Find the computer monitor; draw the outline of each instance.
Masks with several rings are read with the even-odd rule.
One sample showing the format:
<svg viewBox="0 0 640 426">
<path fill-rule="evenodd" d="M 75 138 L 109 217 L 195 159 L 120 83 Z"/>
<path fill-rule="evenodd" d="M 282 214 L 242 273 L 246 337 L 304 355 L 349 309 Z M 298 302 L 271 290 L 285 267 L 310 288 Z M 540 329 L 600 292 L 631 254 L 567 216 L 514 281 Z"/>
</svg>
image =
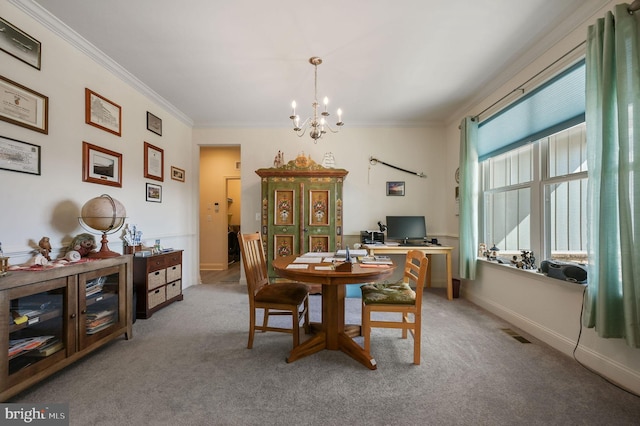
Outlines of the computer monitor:
<svg viewBox="0 0 640 426">
<path fill-rule="evenodd" d="M 407 245 L 410 240 L 420 240 L 421 243 L 427 238 L 425 216 L 386 216 L 387 236 L 387 240 L 395 240 Z"/>
</svg>

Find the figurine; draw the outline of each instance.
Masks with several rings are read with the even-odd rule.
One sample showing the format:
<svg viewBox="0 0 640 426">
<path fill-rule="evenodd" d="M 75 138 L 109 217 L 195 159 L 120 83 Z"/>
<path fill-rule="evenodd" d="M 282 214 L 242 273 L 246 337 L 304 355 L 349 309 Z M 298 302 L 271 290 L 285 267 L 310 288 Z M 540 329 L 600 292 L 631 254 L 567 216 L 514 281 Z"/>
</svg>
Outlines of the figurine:
<svg viewBox="0 0 640 426">
<path fill-rule="evenodd" d="M 77 251 L 81 257 L 85 257 L 94 252 L 97 247 L 96 243 L 95 238 L 92 234 L 87 233 L 83 233 L 77 235 L 72 241 L 67 251 Z"/>
<path fill-rule="evenodd" d="M 283 166 L 284 164 L 284 160 L 283 153 L 280 151 L 278 151 L 278 153 L 274 159 L 273 166 L 274 168 L 278 168 Z"/>
<path fill-rule="evenodd" d="M 529 250 L 521 250 L 521 256 L 523 265 L 523 269 L 527 269 L 532 270 L 536 269 L 535 260 L 535 258 L 533 254 L 533 251 Z"/>
<path fill-rule="evenodd" d="M 51 260 L 50 255 L 51 249 L 50 238 L 45 236 L 40 239 L 38 245 L 40 248 L 39 252 L 49 261 Z"/>
</svg>

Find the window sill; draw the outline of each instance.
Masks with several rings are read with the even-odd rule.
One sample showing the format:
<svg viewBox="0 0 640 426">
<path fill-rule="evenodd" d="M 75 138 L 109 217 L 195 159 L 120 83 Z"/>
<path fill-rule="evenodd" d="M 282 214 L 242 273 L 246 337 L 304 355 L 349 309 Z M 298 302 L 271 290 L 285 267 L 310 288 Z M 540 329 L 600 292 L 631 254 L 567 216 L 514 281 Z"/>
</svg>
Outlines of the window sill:
<svg viewBox="0 0 640 426">
<path fill-rule="evenodd" d="M 537 270 L 527 270 L 518 268 L 510 264 L 501 264 L 494 261 L 490 261 L 485 258 L 476 258 L 484 265 L 488 265 L 493 268 L 499 268 L 504 271 L 518 275 L 521 277 L 526 273 L 529 278 L 542 282 L 547 283 L 559 284 L 565 286 L 582 290 L 588 285 L 586 283 L 579 283 L 552 278 Z"/>
</svg>

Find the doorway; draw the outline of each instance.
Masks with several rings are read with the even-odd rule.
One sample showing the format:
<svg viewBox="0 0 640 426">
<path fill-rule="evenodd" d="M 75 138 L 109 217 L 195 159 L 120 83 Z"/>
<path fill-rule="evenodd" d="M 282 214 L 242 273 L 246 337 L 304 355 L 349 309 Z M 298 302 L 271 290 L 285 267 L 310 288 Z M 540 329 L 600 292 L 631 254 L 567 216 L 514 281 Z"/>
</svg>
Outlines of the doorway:
<svg viewBox="0 0 640 426">
<path fill-rule="evenodd" d="M 199 219 L 199 235 L 200 271 L 222 271 L 229 268 L 229 230 L 230 220 L 239 227 L 241 214 L 240 145 L 236 146 L 200 146 Z"/>
<path fill-rule="evenodd" d="M 238 239 L 238 234 L 241 230 L 240 226 L 241 210 L 241 179 L 236 177 L 226 178 L 227 210 L 228 244 L 228 264 L 230 265 L 240 261 L 240 249 Z"/>
</svg>

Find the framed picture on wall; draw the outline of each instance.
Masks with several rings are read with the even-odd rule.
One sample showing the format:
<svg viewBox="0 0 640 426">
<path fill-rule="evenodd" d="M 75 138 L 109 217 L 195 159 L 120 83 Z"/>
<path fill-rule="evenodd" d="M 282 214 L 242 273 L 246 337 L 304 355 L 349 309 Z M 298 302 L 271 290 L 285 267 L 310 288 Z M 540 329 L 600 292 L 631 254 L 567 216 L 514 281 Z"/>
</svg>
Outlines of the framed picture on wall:
<svg viewBox="0 0 640 426">
<path fill-rule="evenodd" d="M 185 182 L 185 170 L 182 169 L 174 166 L 171 166 L 171 179 L 176 180 L 181 182 Z"/>
<path fill-rule="evenodd" d="M 83 142 L 83 181 L 93 183 L 117 187 L 122 187 L 122 154 L 85 142 Z"/>
<path fill-rule="evenodd" d="M 386 195 L 389 196 L 404 196 L 405 194 L 405 182 L 403 181 L 388 181 L 390 182 L 386 182 Z"/>
<path fill-rule="evenodd" d="M 17 172 L 41 175 L 41 151 L 40 146 L 17 140 L 0 136 L 0 169 L 8 170 Z"/>
<path fill-rule="evenodd" d="M 144 177 L 160 181 L 164 181 L 164 150 L 146 142 L 144 142 Z"/>
<path fill-rule="evenodd" d="M 162 136 L 162 121 L 160 118 L 149 112 L 147 112 L 147 130 L 157 134 L 158 135 Z"/>
<path fill-rule="evenodd" d="M 150 183 L 146 183 L 146 201 L 151 202 L 155 202 L 162 203 L 162 186 L 157 184 Z"/>
<path fill-rule="evenodd" d="M 88 124 L 121 137 L 121 125 L 122 111 L 121 107 L 104 97 L 94 92 L 85 87 L 85 122 Z"/>
<path fill-rule="evenodd" d="M 28 88 L 4 77 L 0 76 L 0 119 L 10 123 L 42 133 L 48 134 L 48 97 L 43 95 Z"/>
<path fill-rule="evenodd" d="M 0 32 L 0 50 L 39 70 L 41 69 L 41 43 L 37 40 L 13 25 L 4 19 L 0 17 L 0 26 L 2 29 Z"/>
</svg>

